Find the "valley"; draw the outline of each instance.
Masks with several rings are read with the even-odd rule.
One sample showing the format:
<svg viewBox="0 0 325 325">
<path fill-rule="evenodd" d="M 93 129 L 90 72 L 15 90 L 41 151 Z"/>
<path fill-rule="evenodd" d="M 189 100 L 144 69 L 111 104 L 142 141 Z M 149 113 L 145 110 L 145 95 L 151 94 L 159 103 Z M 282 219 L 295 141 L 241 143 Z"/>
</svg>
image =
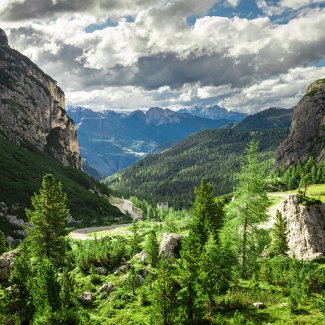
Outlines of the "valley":
<svg viewBox="0 0 325 325">
<path fill-rule="evenodd" d="M 319 3 L 296 8 L 289 3 L 276 2 L 264 12 L 267 3 L 258 2 L 253 12 L 241 2 L 230 1 L 211 7 L 211 2 L 183 2 L 178 0 L 161 3 L 122 2 L 75 2 L 26 0 L 0 5 L 0 72 L 0 324 L 13 325 L 116 325 L 212 325 L 325 324 L 325 80 L 323 76 L 321 40 L 315 36 L 322 35 L 322 18 L 306 20 L 315 12 L 320 15 L 325 12 Z M 39 65 L 55 76 L 64 87 L 70 104 L 66 106 L 66 95 L 55 80 L 44 72 Z M 234 11 L 237 7 L 245 16 L 245 8 L 251 11 L 244 20 Z M 309 47 L 316 53 L 309 60 L 316 66 L 308 66 Z M 319 33 L 308 27 L 320 23 Z M 298 28 L 301 19 L 305 19 L 304 29 Z M 309 43 L 304 42 L 306 29 Z M 291 35 L 282 41 L 281 35 Z"/>
</svg>

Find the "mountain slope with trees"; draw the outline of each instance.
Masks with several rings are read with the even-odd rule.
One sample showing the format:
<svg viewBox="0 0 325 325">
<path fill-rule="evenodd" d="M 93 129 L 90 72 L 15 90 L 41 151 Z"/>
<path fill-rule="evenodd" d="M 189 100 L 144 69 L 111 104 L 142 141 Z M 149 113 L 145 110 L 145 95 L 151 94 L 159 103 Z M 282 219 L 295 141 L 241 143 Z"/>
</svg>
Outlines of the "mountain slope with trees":
<svg viewBox="0 0 325 325">
<path fill-rule="evenodd" d="M 265 162 L 270 168 L 273 164 L 272 157 L 277 146 L 288 133 L 288 128 L 280 129 L 253 130 L 225 129 L 209 130 L 194 134 L 162 153 L 149 155 L 130 167 L 106 179 L 105 182 L 118 194 L 127 197 L 134 195 L 154 203 L 161 201 L 168 201 L 173 207 L 184 207 L 189 206 L 194 197 L 193 188 L 198 185 L 204 176 L 214 184 L 215 195 L 220 195 L 232 192 L 236 182 L 234 175 L 239 169 L 241 156 L 247 144 L 253 139 L 259 141 L 260 149 L 264 153 Z"/>
</svg>

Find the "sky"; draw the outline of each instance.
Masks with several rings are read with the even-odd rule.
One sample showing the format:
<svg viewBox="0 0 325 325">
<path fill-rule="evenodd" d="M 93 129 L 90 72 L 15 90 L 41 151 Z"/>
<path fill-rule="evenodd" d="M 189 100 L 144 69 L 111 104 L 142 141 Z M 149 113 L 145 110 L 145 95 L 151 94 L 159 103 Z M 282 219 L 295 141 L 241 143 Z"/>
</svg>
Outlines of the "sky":
<svg viewBox="0 0 325 325">
<path fill-rule="evenodd" d="M 68 103 L 100 109 L 108 108 L 131 110 L 156 106 L 177 109 L 183 107 L 218 105 L 236 111 L 252 113 L 271 107 L 293 107 L 302 97 L 310 83 L 325 76 L 325 0 L 102 0 L 0 0 L 0 27 L 7 32 L 10 45 L 30 58 L 55 80 L 65 93 Z"/>
</svg>

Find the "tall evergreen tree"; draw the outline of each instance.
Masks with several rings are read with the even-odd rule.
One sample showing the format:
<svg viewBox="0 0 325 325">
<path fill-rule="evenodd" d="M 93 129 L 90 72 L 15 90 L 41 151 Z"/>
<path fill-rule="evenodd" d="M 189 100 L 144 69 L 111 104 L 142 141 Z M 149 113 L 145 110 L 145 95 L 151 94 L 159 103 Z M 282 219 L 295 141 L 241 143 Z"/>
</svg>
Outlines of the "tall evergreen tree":
<svg viewBox="0 0 325 325">
<path fill-rule="evenodd" d="M 159 254 L 159 244 L 158 244 L 156 232 L 153 230 L 151 230 L 146 240 L 145 245 L 145 249 L 148 255 L 148 257 L 149 261 L 153 267 L 157 265 Z"/>
<path fill-rule="evenodd" d="M 63 261 L 67 247 L 66 236 L 67 232 L 65 227 L 65 223 L 69 215 L 69 211 L 66 205 L 67 197 L 63 191 L 61 182 L 57 182 L 52 174 L 48 174 L 43 177 L 42 184 L 39 194 L 35 193 L 32 199 L 32 203 L 34 210 L 25 210 L 32 228 L 28 229 L 28 234 L 29 248 L 33 256 L 39 259 L 48 258 L 55 263 L 59 264 Z"/>
<path fill-rule="evenodd" d="M 201 247 L 202 247 L 208 239 L 210 231 L 213 235 L 215 240 L 218 241 L 218 234 L 222 226 L 224 217 L 223 208 L 223 203 L 220 201 L 216 201 L 213 194 L 213 186 L 211 183 L 207 182 L 205 178 L 203 178 L 199 187 L 195 189 L 195 201 L 193 207 L 193 220 L 191 230 L 196 237 Z"/>
<path fill-rule="evenodd" d="M 272 257 L 273 256 L 285 254 L 288 250 L 287 233 L 286 223 L 280 211 L 278 210 L 277 209 L 276 216 L 276 220 L 273 227 L 272 232 L 272 241 L 270 246 L 267 252 L 267 255 Z"/>
<path fill-rule="evenodd" d="M 166 259 L 162 259 L 157 266 L 156 275 L 156 279 L 153 285 L 151 293 L 151 300 L 152 304 L 151 313 L 151 317 L 154 324 L 158 324 L 169 325 L 177 323 L 174 321 L 177 304 L 177 298 L 174 286 L 173 273 L 172 266 Z"/>
<path fill-rule="evenodd" d="M 243 277 L 248 276 L 250 269 L 253 265 L 259 252 L 259 240 L 261 231 L 256 227 L 258 223 L 265 221 L 268 217 L 266 212 L 269 202 L 264 186 L 264 170 L 258 152 L 258 142 L 252 141 L 247 147 L 245 156 L 242 162 L 241 168 L 241 172 L 238 176 L 238 184 L 235 190 L 233 201 L 228 204 L 227 209 L 227 218 L 228 216 L 227 228 L 233 236 L 228 242 L 231 246 L 232 242 L 237 244 L 236 251 L 241 260 L 241 273 Z"/>
</svg>

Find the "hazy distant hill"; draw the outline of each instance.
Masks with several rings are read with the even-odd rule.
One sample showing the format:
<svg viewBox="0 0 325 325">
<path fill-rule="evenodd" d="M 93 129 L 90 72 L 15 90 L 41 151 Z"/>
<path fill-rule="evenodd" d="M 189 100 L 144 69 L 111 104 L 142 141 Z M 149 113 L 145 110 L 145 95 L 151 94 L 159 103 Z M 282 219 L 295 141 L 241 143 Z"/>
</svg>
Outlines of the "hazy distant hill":
<svg viewBox="0 0 325 325">
<path fill-rule="evenodd" d="M 185 113 L 176 112 L 168 109 L 152 108 L 145 112 L 139 110 L 127 113 L 121 113 L 110 110 L 98 112 L 82 107 L 75 107 L 69 106 L 68 111 L 69 115 L 73 118 L 76 123 L 82 158 L 86 159 L 87 163 L 87 171 L 91 167 L 97 170 L 101 175 L 105 176 L 110 175 L 128 166 L 150 152 L 167 147 L 193 133 L 207 129 L 212 129 L 224 126 L 234 121 L 225 119 L 214 120 L 195 116 Z"/>
</svg>

